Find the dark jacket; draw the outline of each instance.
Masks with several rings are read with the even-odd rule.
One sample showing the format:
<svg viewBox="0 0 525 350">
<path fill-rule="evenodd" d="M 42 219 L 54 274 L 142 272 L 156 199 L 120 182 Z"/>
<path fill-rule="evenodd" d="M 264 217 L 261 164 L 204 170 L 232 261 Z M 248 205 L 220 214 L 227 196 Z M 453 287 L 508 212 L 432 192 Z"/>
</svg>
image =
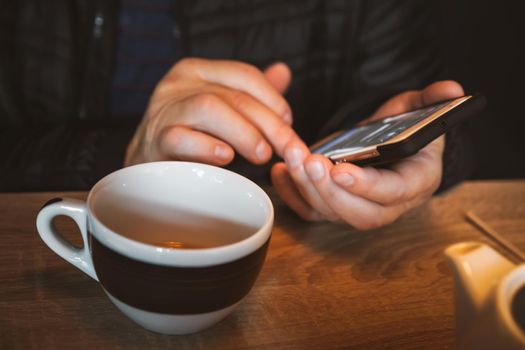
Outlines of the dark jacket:
<svg viewBox="0 0 525 350">
<path fill-rule="evenodd" d="M 208 58 L 226 58 L 248 62 L 262 68 L 278 60 L 288 63 L 293 70 L 293 83 L 286 96 L 293 109 L 294 127 L 308 144 L 330 132 L 365 118 L 382 102 L 396 92 L 422 87 L 440 77 L 439 54 L 433 45 L 435 34 L 432 27 L 427 2 L 414 0 L 219 0 L 176 0 L 174 14 L 179 27 L 179 51 L 181 55 Z M 126 125 L 110 117 L 110 91 L 117 34 L 118 2 L 107 0 L 5 0 L 0 15 L 0 191 L 59 190 L 88 189 L 102 176 L 122 166 L 124 151 L 138 121 L 131 121 Z M 458 138 L 452 135 L 447 138 L 446 157 L 455 161 L 445 161 L 444 187 L 465 178 L 467 171 Z"/>
</svg>

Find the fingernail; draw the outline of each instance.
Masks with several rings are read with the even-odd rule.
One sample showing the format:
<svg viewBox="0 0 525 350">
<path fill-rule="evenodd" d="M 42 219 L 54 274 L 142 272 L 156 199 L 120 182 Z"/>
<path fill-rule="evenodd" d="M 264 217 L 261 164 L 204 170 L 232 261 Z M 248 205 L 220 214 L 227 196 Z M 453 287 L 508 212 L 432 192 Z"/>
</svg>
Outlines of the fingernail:
<svg viewBox="0 0 525 350">
<path fill-rule="evenodd" d="M 261 140 L 256 147 L 255 152 L 258 159 L 262 160 L 266 160 L 267 156 L 267 152 L 268 152 L 267 148 L 268 148 L 265 141 Z"/>
<path fill-rule="evenodd" d="M 325 171 L 324 166 L 318 161 L 313 161 L 308 163 L 307 163 L 305 167 L 306 172 L 310 178 L 314 181 L 320 180 L 324 175 Z"/>
<path fill-rule="evenodd" d="M 287 183 L 286 176 L 286 175 L 283 169 L 282 171 L 279 171 L 273 178 L 273 180 L 277 182 L 278 184 L 283 185 Z"/>
<path fill-rule="evenodd" d="M 230 158 L 230 151 L 225 147 L 221 145 L 216 145 L 214 151 L 214 155 L 218 158 L 224 160 L 226 160 Z"/>
<path fill-rule="evenodd" d="M 303 153 L 301 149 L 296 147 L 294 147 L 286 150 L 285 157 L 286 163 L 292 168 L 297 168 L 300 164 L 301 166 Z"/>
<path fill-rule="evenodd" d="M 291 111 L 287 111 L 283 116 L 283 121 L 289 125 L 293 124 L 292 123 L 292 116 Z"/>
<path fill-rule="evenodd" d="M 339 184 L 343 186 L 351 186 L 354 182 L 355 180 L 353 176 L 347 173 L 339 173 L 333 176 L 334 180 Z"/>
</svg>

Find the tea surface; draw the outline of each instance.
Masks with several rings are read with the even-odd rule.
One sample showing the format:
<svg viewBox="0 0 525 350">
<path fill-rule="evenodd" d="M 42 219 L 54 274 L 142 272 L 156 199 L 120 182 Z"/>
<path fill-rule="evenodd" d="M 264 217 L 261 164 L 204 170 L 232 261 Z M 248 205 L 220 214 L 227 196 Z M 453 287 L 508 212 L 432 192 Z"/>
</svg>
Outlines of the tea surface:
<svg viewBox="0 0 525 350">
<path fill-rule="evenodd" d="M 217 247 L 241 241 L 257 231 L 257 227 L 226 219 L 190 211 L 184 208 L 168 207 L 152 204 L 129 203 L 110 200 L 97 204 L 96 215 L 102 223 L 113 231 L 128 238 L 141 242 L 161 247 L 183 249 L 193 249 Z"/>
</svg>

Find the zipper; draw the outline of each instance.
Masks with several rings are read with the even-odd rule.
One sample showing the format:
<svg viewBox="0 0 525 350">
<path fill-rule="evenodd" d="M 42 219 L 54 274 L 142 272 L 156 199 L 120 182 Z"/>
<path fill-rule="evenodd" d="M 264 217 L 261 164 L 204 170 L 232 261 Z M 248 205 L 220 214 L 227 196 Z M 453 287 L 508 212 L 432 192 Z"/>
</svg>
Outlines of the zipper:
<svg viewBox="0 0 525 350">
<path fill-rule="evenodd" d="M 90 78 L 90 66 L 93 56 L 95 49 L 96 51 L 97 41 L 102 38 L 103 33 L 104 29 L 104 24 L 105 20 L 102 12 L 98 11 L 95 15 L 93 20 L 92 31 L 92 39 L 90 44 L 89 44 L 86 62 L 84 72 L 84 79 L 82 97 L 82 102 L 81 100 L 78 116 L 79 119 L 84 120 L 88 118 L 87 111 L 87 94 L 89 93 L 88 88 L 88 82 Z"/>
</svg>

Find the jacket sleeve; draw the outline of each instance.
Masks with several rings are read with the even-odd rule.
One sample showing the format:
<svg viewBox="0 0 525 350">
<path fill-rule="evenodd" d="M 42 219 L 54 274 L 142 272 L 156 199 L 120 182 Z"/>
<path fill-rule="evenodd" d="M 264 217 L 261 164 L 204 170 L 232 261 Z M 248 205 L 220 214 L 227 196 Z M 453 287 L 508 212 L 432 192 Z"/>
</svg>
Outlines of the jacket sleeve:
<svg viewBox="0 0 525 350">
<path fill-rule="evenodd" d="M 368 0 L 362 2 L 353 45 L 355 49 L 348 91 L 351 91 L 351 97 L 328 122 L 321 133 L 326 134 L 342 128 L 351 126 L 370 115 L 389 97 L 406 90 L 420 89 L 434 81 L 443 79 L 445 75 L 441 65 L 439 49 L 435 46 L 437 36 L 432 19 L 432 7 L 429 2 L 414 0 Z M 439 191 L 447 189 L 470 175 L 473 169 L 472 158 L 464 131 L 460 127 L 446 134 L 446 144 L 443 162 L 444 169 L 442 181 Z"/>
<path fill-rule="evenodd" d="M 65 190 L 87 190 L 102 177 L 108 173 L 122 167 L 122 161 L 127 143 L 133 134 L 134 126 L 123 126 L 82 123 L 71 123 L 57 126 L 45 126 L 26 128 L 8 128 L 4 127 L 0 129 L 0 149 L 4 150 L 3 156 L 0 160 L 0 191 L 42 191 Z"/>
</svg>

